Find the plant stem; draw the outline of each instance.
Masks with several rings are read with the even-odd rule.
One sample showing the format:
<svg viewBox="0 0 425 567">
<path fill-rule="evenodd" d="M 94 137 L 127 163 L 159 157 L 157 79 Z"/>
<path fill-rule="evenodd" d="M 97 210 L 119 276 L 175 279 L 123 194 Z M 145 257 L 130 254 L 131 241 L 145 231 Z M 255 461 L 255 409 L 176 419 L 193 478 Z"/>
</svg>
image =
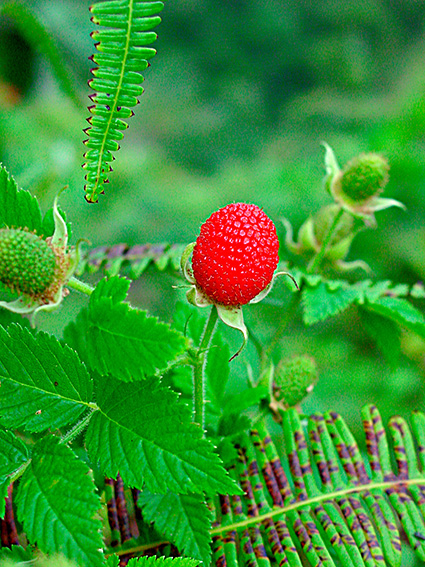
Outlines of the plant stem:
<svg viewBox="0 0 425 567">
<path fill-rule="evenodd" d="M 90 286 L 90 285 L 83 282 L 72 276 L 66 284 L 69 287 L 80 292 L 90 296 L 94 290 L 94 287 Z"/>
<path fill-rule="evenodd" d="M 204 429 L 205 421 L 205 402 L 204 398 L 205 390 L 205 368 L 207 357 L 207 350 L 210 344 L 211 340 L 218 317 L 217 308 L 213 306 L 206 324 L 203 333 L 197 352 L 196 362 L 193 367 L 193 379 L 194 421 L 201 425 L 202 429 Z"/>
<path fill-rule="evenodd" d="M 317 271 L 320 265 L 324 258 L 327 249 L 331 241 L 332 237 L 339 222 L 344 212 L 341 207 L 338 212 L 335 216 L 333 222 L 328 231 L 322 243 L 321 247 L 319 251 L 313 258 L 309 264 L 307 270 L 309 273 L 313 273 Z"/>
</svg>

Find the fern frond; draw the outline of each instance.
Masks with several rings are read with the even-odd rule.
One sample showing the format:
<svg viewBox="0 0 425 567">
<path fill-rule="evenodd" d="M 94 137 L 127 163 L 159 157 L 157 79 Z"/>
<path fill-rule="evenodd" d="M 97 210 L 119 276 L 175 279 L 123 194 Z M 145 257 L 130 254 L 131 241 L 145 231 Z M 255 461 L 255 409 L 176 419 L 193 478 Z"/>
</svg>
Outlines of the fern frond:
<svg viewBox="0 0 425 567">
<path fill-rule="evenodd" d="M 180 258 L 186 246 L 185 244 L 177 244 L 159 243 L 157 244 L 148 244 L 129 246 L 125 244 L 119 244 L 108 247 L 99 247 L 88 251 L 83 257 L 76 272 L 79 276 L 85 272 L 91 273 L 95 273 L 99 271 L 105 272 L 109 277 L 128 271 L 128 276 L 132 279 L 138 279 L 146 270 L 149 266 L 154 265 L 159 271 L 163 271 L 168 268 L 177 272 L 180 268 Z"/>
<path fill-rule="evenodd" d="M 369 405 L 362 411 L 368 458 L 364 462 L 359 448 L 343 419 L 336 413 L 311 416 L 305 425 L 294 409 L 282 413 L 286 455 L 281 459 L 263 422 L 259 423 L 257 429 L 240 441 L 238 462 L 232 472 L 244 491 L 244 496 L 222 496 L 215 504 L 216 521 L 211 529 L 215 565 L 230 564 L 234 567 L 280 564 L 300 567 L 304 565 L 333 567 L 340 565 L 347 567 L 399 566 L 401 562 L 401 542 L 399 527 L 404 532 L 410 545 L 419 559 L 425 562 L 425 414 L 419 412 L 412 415 L 412 430 L 401 417 L 391 419 L 388 426 L 392 444 L 391 449 L 378 409 Z"/>
<path fill-rule="evenodd" d="M 92 70 L 94 78 L 89 81 L 89 85 L 96 93 L 89 96 L 94 103 L 89 109 L 92 115 L 88 120 L 90 127 L 85 130 L 89 138 L 84 142 L 89 149 L 84 155 L 86 161 L 83 166 L 86 171 L 86 201 L 97 202 L 99 194 L 103 193 L 103 184 L 108 182 L 108 174 L 112 169 L 110 163 L 114 160 L 113 152 L 119 149 L 118 140 L 123 139 L 123 131 L 129 126 L 124 120 L 135 114 L 129 109 L 138 103 L 138 98 L 142 93 L 143 72 L 149 65 L 148 60 L 156 54 L 155 50 L 147 46 L 153 43 L 157 36 L 151 30 L 162 21 L 156 15 L 163 7 L 162 1 L 146 2 L 139 0 L 106 0 L 95 4 L 90 8 L 93 22 L 105 28 L 92 33 L 97 51 L 91 58 L 98 67 Z"/>
</svg>

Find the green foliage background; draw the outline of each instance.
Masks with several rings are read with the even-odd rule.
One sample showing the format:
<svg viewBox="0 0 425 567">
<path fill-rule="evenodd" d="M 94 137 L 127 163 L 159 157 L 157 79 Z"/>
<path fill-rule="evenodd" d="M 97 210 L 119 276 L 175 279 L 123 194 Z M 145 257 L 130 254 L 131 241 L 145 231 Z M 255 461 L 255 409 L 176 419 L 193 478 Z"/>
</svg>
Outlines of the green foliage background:
<svg viewBox="0 0 425 567">
<path fill-rule="evenodd" d="M 102 244 L 194 241 L 200 224 L 215 209 L 233 201 L 256 202 L 275 221 L 282 239 L 285 233 L 279 219 L 284 216 L 298 228 L 305 218 L 331 199 L 323 189 L 323 139 L 333 146 L 341 164 L 360 151 L 382 151 L 391 163 L 391 179 L 386 194 L 407 204 L 407 213 L 394 208 L 377 214 L 379 228 L 358 235 L 348 259 L 364 258 L 374 270 L 373 278 L 412 283 L 425 279 L 425 199 L 424 150 L 425 102 L 424 0 L 319 2 L 314 3 L 274 0 L 265 3 L 246 0 L 166 2 L 155 48 L 159 51 L 145 75 L 145 92 L 128 129 L 104 195 L 97 205 L 88 205 L 83 198 L 82 142 L 88 103 L 89 57 L 93 52 L 87 0 L 39 0 L 24 2 L 37 13 L 63 54 L 63 64 L 74 81 L 79 104 L 62 93 L 40 44 L 38 50 L 19 37 L 9 20 L 2 18 L 0 26 L 0 158 L 22 187 L 31 189 L 47 210 L 59 189 L 69 184 L 60 201 L 73 225 L 74 239 L 87 236 L 95 247 Z M 376 403 L 385 417 L 424 407 L 425 343 L 412 333 L 403 333 L 400 365 L 391 367 L 361 326 L 356 310 L 352 308 L 337 318 L 305 328 L 298 313 L 276 357 L 307 352 L 317 358 L 321 380 L 304 407 L 307 412 L 331 409 L 342 413 L 353 430 L 358 432 L 360 406 L 367 402 Z M 170 288 L 175 279 L 151 270 L 129 291 L 132 302 L 169 321 L 171 308 L 183 293 Z M 249 306 L 245 315 L 252 334 L 262 341 L 268 338 L 291 299 L 285 284 L 278 284 L 266 306 Z M 58 316 L 42 315 L 39 326 L 59 334 L 84 300 L 71 293 Z M 234 375 L 228 393 L 236 392 L 238 379 L 245 380 L 247 360 L 257 369 L 253 340 L 243 358 L 234 362 Z M 239 339 L 232 331 L 223 331 L 236 346 Z"/>
</svg>

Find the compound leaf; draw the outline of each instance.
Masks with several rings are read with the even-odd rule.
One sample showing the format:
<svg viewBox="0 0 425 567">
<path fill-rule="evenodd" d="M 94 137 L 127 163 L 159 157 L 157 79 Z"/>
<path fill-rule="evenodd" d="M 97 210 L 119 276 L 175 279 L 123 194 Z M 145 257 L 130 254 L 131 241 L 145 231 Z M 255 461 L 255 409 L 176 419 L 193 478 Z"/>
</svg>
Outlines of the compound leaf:
<svg viewBox="0 0 425 567">
<path fill-rule="evenodd" d="M 124 293 L 124 285 L 128 287 L 128 281 L 115 277 L 110 280 L 102 280 L 91 296 L 89 307 L 89 323 L 87 331 L 88 355 L 92 368 L 103 374 L 110 374 L 124 381 L 130 381 L 143 379 L 147 376 L 165 368 L 178 355 L 183 351 L 186 345 L 186 341 L 182 334 L 170 328 L 167 324 L 159 322 L 155 317 L 148 316 L 147 312 L 131 308 L 129 304 L 122 301 Z"/>
<path fill-rule="evenodd" d="M 124 383 L 109 377 L 98 376 L 97 380 L 96 395 L 99 411 L 94 413 L 87 430 L 86 443 L 93 462 L 99 461 L 105 475 L 116 478 L 118 471 L 127 485 L 142 489 L 145 483 L 148 489 L 156 493 L 164 493 L 168 490 L 180 493 L 197 492 L 233 492 L 235 488 L 233 481 L 228 477 L 209 441 L 203 438 L 201 428 L 191 422 L 191 416 L 187 406 L 178 402 L 178 396 L 170 390 L 162 386 L 155 376 L 139 382 Z"/>
<path fill-rule="evenodd" d="M 6 330 L 0 327 L 0 371 L 1 387 L 0 408 L 0 424 L 11 429 L 22 427 L 30 432 L 39 432 L 51 428 L 58 428 L 76 420 L 85 410 L 92 397 L 92 382 L 86 368 L 78 357 L 77 353 L 65 345 L 61 345 L 54 337 L 42 332 L 35 334 L 14 324 Z"/>
<path fill-rule="evenodd" d="M 212 519 L 212 514 L 209 510 L 201 495 L 193 494 L 177 494 L 170 492 L 164 495 L 158 495 L 152 494 L 144 490 L 139 497 L 138 504 L 142 507 L 144 519 L 149 522 L 154 522 L 157 529 L 168 539 L 175 544 L 179 551 L 185 555 L 203 561 L 205 565 L 209 565 L 211 560 L 211 537 L 209 531 Z"/>
<path fill-rule="evenodd" d="M 100 507 L 100 499 L 95 493 L 95 487 L 90 477 L 87 465 L 75 456 L 69 447 L 62 445 L 56 437 L 45 437 L 34 446 L 31 462 L 24 474 L 18 487 L 17 495 L 18 515 L 31 542 L 35 542 L 42 551 L 48 553 L 61 553 L 82 565 L 97 567 L 104 564 L 102 554 L 101 521 L 96 517 Z"/>
</svg>

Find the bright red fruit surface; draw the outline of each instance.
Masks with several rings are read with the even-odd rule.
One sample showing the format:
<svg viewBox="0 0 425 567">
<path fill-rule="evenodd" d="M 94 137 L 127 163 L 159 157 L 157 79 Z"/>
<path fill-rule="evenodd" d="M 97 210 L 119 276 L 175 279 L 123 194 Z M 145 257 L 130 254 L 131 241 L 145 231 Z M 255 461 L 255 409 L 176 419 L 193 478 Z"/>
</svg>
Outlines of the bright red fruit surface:
<svg viewBox="0 0 425 567">
<path fill-rule="evenodd" d="M 274 224 L 266 214 L 256 205 L 241 203 L 230 204 L 214 213 L 202 226 L 193 251 L 192 265 L 195 279 L 198 285 L 212 301 L 226 305 L 242 305 L 247 303 L 262 291 L 271 281 L 278 262 L 278 250 L 279 244 Z"/>
</svg>

